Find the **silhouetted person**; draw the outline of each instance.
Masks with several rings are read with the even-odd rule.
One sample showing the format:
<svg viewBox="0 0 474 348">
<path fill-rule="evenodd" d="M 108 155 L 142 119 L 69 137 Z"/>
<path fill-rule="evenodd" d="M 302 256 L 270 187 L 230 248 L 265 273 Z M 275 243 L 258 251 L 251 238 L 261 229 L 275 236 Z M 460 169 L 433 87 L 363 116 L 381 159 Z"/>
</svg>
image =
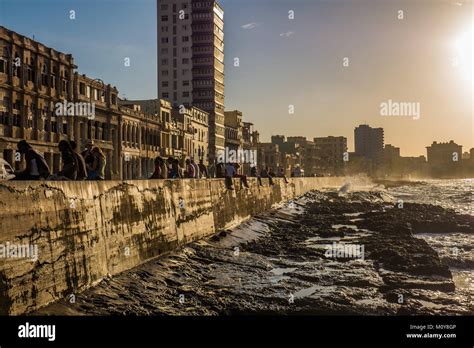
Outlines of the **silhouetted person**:
<svg viewBox="0 0 474 348">
<path fill-rule="evenodd" d="M 169 158 L 168 159 L 168 163 L 170 163 L 171 167 L 169 172 L 169 176 L 167 176 L 171 179 L 177 179 L 182 178 L 181 167 L 180 169 L 179 160 L 177 159 L 175 159 L 171 157 Z"/>
<path fill-rule="evenodd" d="M 194 178 L 200 179 L 199 178 L 201 177 L 200 172 L 199 166 L 195 163 L 194 159 L 191 158 L 190 163 L 191 161 L 191 164 L 194 168 Z"/>
<path fill-rule="evenodd" d="M 223 163 L 219 162 L 216 165 L 216 178 L 224 178 L 226 176 L 225 171 L 225 167 Z"/>
<path fill-rule="evenodd" d="M 233 164 L 232 163 L 228 163 L 225 167 L 225 184 L 227 189 L 232 190 L 233 190 L 233 178 L 236 173 L 236 170 Z"/>
<path fill-rule="evenodd" d="M 203 162 L 203 159 L 200 159 L 199 166 L 200 171 L 201 175 L 202 176 L 200 177 L 209 178 L 209 174 L 207 169 Z"/>
<path fill-rule="evenodd" d="M 155 169 L 150 179 L 165 179 L 168 173 L 167 172 L 167 168 L 166 168 L 164 160 L 159 156 L 154 159 Z"/>
<path fill-rule="evenodd" d="M 79 180 L 86 180 L 87 178 L 87 168 L 86 163 L 84 158 L 77 150 L 77 143 L 74 141 L 70 141 L 70 144 L 76 158 L 76 159 L 78 166 L 77 176 L 76 179 Z"/>
<path fill-rule="evenodd" d="M 285 170 L 282 168 L 279 169 L 278 177 L 283 178 L 286 184 L 287 182 L 288 184 L 288 181 L 285 174 Z"/>
<path fill-rule="evenodd" d="M 247 176 L 243 174 L 239 174 L 238 171 L 240 167 L 241 166 L 237 163 L 234 163 L 235 172 L 234 177 L 240 178 L 240 184 L 242 189 L 242 186 L 246 188 L 249 188 L 247 180 Z"/>
<path fill-rule="evenodd" d="M 185 171 L 185 178 L 195 178 L 196 173 L 195 172 L 195 168 L 192 164 L 190 159 L 186 159 L 185 164 L 186 164 Z"/>
<path fill-rule="evenodd" d="M 266 167 L 265 167 L 261 170 L 260 177 L 263 178 L 268 178 L 269 180 L 270 185 L 272 185 L 274 184 L 272 178 L 273 177 L 269 175 L 269 170 L 267 165 Z"/>
<path fill-rule="evenodd" d="M 78 168 L 78 163 L 74 152 L 69 142 L 65 140 L 61 140 L 58 144 L 59 151 L 61 152 L 61 157 L 63 166 L 61 171 L 56 175 L 61 179 L 76 180 L 77 176 Z"/>
<path fill-rule="evenodd" d="M 88 167 L 88 180 L 105 180 L 105 176 L 106 158 L 103 152 L 98 146 L 94 146 L 91 151 L 92 159 L 93 159 L 92 163 Z"/>
<path fill-rule="evenodd" d="M 257 177 L 258 175 L 256 166 L 252 166 L 250 170 L 250 176 L 253 177 Z"/>
<path fill-rule="evenodd" d="M 94 156 L 92 153 L 93 144 L 92 142 L 88 142 L 85 146 L 85 149 L 81 154 L 84 159 L 86 166 L 87 178 L 89 178 L 89 167 L 90 169 L 93 165 L 94 160 Z"/>
<path fill-rule="evenodd" d="M 26 166 L 24 170 L 19 172 L 15 172 L 15 177 L 11 180 L 34 180 L 45 179 L 50 176 L 50 170 L 44 158 L 40 153 L 33 149 L 29 143 L 25 140 L 21 140 L 17 145 L 18 152 L 25 156 Z"/>
</svg>

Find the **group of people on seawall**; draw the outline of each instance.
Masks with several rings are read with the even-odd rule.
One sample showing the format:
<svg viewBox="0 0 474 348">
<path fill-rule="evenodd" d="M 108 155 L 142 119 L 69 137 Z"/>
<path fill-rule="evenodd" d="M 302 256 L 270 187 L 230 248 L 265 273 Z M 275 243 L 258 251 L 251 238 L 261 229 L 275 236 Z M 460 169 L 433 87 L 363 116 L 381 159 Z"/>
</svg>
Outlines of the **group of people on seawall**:
<svg viewBox="0 0 474 348">
<path fill-rule="evenodd" d="M 229 163 L 217 162 L 213 170 L 214 174 L 211 174 L 209 168 L 204 164 L 202 158 L 197 165 L 193 158 L 185 159 L 185 166 L 181 167 L 179 160 L 172 157 L 167 158 L 166 160 L 159 156 L 154 159 L 155 169 L 150 179 L 178 179 L 182 178 L 193 179 L 218 178 L 224 178 L 227 188 L 233 190 L 233 178 L 239 178 L 241 187 L 248 188 L 247 175 L 239 173 L 240 163 Z M 285 183 L 289 183 L 282 169 L 279 174 L 275 174 L 272 169 L 267 166 L 263 167 L 259 174 L 256 165 L 252 165 L 250 172 L 250 177 L 256 177 L 260 186 L 263 186 L 262 178 L 267 178 L 269 182 L 270 186 L 274 186 L 273 177 L 280 177 L 284 179 Z"/>
<path fill-rule="evenodd" d="M 90 180 L 105 180 L 106 157 L 98 145 L 88 144 L 83 152 L 77 152 L 77 144 L 73 141 L 62 140 L 57 144 L 61 154 L 62 166 L 61 170 L 56 173 L 52 173 L 43 155 L 36 150 L 25 140 L 21 140 L 17 145 L 18 153 L 25 157 L 26 166 L 23 170 L 15 172 L 15 176 L 12 180 L 71 180 L 75 181 Z M 186 159 L 183 168 L 178 158 L 168 157 L 166 160 L 159 156 L 154 159 L 154 171 L 148 179 L 194 179 L 221 178 L 225 179 L 226 187 L 231 190 L 233 189 L 233 178 L 239 178 L 241 187 L 249 188 L 246 175 L 239 172 L 240 163 L 229 163 L 217 162 L 210 171 L 201 158 L 198 164 L 191 158 Z M 259 173 L 255 163 L 250 169 L 250 177 L 258 178 L 258 184 L 263 187 L 262 178 L 268 179 L 270 187 L 274 185 L 273 177 L 283 178 L 285 183 L 289 183 L 282 168 L 276 174 L 271 167 L 264 166 Z"/>
<path fill-rule="evenodd" d="M 25 157 L 26 166 L 23 170 L 15 172 L 15 176 L 12 180 L 101 180 L 105 180 L 106 157 L 100 148 L 91 144 L 87 144 L 85 149 L 81 154 L 77 150 L 77 144 L 73 141 L 62 140 L 58 142 L 58 147 L 61 154 L 62 166 L 61 170 L 56 173 L 52 173 L 43 155 L 36 150 L 25 140 L 20 140 L 17 145 L 18 153 Z"/>
</svg>

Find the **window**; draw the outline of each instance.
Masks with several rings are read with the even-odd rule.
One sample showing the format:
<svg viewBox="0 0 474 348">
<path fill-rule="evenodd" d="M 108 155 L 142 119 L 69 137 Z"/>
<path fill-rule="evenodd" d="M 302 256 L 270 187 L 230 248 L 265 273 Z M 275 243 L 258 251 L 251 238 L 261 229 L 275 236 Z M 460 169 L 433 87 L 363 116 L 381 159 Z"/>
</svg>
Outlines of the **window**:
<svg viewBox="0 0 474 348">
<path fill-rule="evenodd" d="M 117 98 L 115 94 L 113 94 L 111 95 L 112 101 L 112 103 L 113 105 L 117 105 Z"/>
<path fill-rule="evenodd" d="M 42 65 L 41 76 L 41 82 L 43 86 L 48 86 L 48 81 L 47 68 L 46 64 L 44 64 Z"/>
<path fill-rule="evenodd" d="M 189 58 L 183 58 L 182 60 L 182 64 L 189 64 Z"/>
<path fill-rule="evenodd" d="M 183 36 L 182 39 L 183 42 L 188 42 L 189 40 L 189 36 Z"/>
<path fill-rule="evenodd" d="M 168 54 L 168 48 L 162 48 L 161 50 L 161 54 Z"/>
<path fill-rule="evenodd" d="M 162 65 L 168 65 L 168 59 L 162 59 Z"/>
<path fill-rule="evenodd" d="M 162 11 L 166 11 L 168 9 L 168 5 L 166 4 L 161 4 L 160 10 L 161 8 Z"/>
<path fill-rule="evenodd" d="M 31 58 L 30 63 L 27 67 L 27 80 L 33 82 L 35 82 L 35 77 L 34 60 L 32 59 Z"/>
<path fill-rule="evenodd" d="M 162 76 L 168 76 L 169 74 L 168 70 L 163 70 L 162 72 Z"/>
<path fill-rule="evenodd" d="M 7 71 L 7 63 L 5 59 L 4 58 L 0 58 L 0 73 L 6 73 Z"/>
<path fill-rule="evenodd" d="M 161 29 L 162 32 L 168 32 L 168 26 L 162 26 Z"/>
<path fill-rule="evenodd" d="M 183 68 L 182 73 L 184 76 L 188 75 L 189 71 L 189 69 L 184 69 Z"/>
<path fill-rule="evenodd" d="M 169 86 L 169 82 L 167 81 L 163 81 L 162 83 L 162 87 L 168 87 Z"/>
<path fill-rule="evenodd" d="M 168 37 L 165 37 L 161 38 L 161 43 L 168 43 L 169 41 Z"/>
<path fill-rule="evenodd" d="M 168 15 L 163 15 L 162 17 L 161 15 L 161 20 L 164 22 L 168 21 Z"/>
<path fill-rule="evenodd" d="M 85 95 L 86 92 L 85 83 L 82 83 L 82 81 L 79 85 L 79 92 L 81 95 Z"/>
<path fill-rule="evenodd" d="M 189 86 L 189 80 L 184 80 L 183 82 L 183 86 Z"/>
<path fill-rule="evenodd" d="M 162 98 L 169 98 L 169 93 L 162 93 Z"/>
<path fill-rule="evenodd" d="M 189 97 L 190 93 L 188 91 L 184 91 L 186 92 L 183 92 L 182 96 L 183 94 L 183 97 Z"/>
<path fill-rule="evenodd" d="M 182 50 L 183 53 L 188 53 L 189 51 L 189 47 L 183 47 Z"/>
</svg>

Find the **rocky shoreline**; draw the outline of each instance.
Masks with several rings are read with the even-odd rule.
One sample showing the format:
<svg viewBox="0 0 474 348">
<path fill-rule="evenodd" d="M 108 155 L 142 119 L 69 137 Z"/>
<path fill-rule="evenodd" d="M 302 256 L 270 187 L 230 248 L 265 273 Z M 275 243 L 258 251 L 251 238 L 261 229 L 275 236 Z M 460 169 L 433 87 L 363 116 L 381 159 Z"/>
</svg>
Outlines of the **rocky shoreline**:
<svg viewBox="0 0 474 348">
<path fill-rule="evenodd" d="M 470 292 L 457 290 L 449 267 L 426 241 L 416 237 L 416 233 L 459 233 L 469 235 L 474 234 L 474 220 L 472 216 L 457 214 L 451 210 L 424 204 L 405 203 L 402 208 L 392 198 L 381 192 L 356 192 L 348 193 L 315 191 L 305 195 L 296 201 L 257 217 L 231 231 L 224 231 L 208 240 L 196 242 L 179 251 L 103 281 L 98 286 L 76 295 L 75 303 L 64 300 L 37 311 L 36 315 L 241 315 L 253 314 L 290 315 L 296 314 L 311 315 L 473 315 L 474 311 Z M 349 245 L 362 246 L 363 256 L 328 257 L 327 250 L 329 245 Z"/>
</svg>

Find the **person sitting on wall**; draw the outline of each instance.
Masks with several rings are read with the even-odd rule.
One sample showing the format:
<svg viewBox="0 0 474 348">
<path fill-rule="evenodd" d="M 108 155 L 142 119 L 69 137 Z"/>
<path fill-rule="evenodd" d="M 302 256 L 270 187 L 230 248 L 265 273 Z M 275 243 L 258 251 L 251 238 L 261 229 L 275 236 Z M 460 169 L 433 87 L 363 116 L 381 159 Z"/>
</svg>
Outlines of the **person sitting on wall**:
<svg viewBox="0 0 474 348">
<path fill-rule="evenodd" d="M 203 159 L 200 159 L 199 163 L 199 167 L 202 179 L 203 178 L 209 178 L 209 174 L 207 169 L 203 162 Z"/>
<path fill-rule="evenodd" d="M 167 158 L 166 162 L 168 169 L 168 178 L 174 179 L 176 176 L 174 172 L 173 171 L 173 166 L 174 158 L 170 156 L 170 157 Z"/>
<path fill-rule="evenodd" d="M 190 159 L 186 159 L 185 164 L 186 162 L 185 173 L 185 178 L 195 178 L 195 168 L 192 164 Z"/>
<path fill-rule="evenodd" d="M 225 178 L 226 176 L 226 169 L 223 163 L 221 162 L 217 162 L 216 167 L 216 178 Z"/>
<path fill-rule="evenodd" d="M 235 189 L 233 187 L 233 177 L 235 176 L 236 172 L 236 170 L 233 164 L 232 163 L 228 163 L 225 167 L 225 184 L 227 189 L 231 190 Z"/>
<path fill-rule="evenodd" d="M 194 178 L 199 179 L 201 176 L 200 170 L 198 165 L 195 162 L 193 158 L 191 158 L 190 160 L 192 167 L 193 165 L 194 171 Z"/>
<path fill-rule="evenodd" d="M 258 182 L 259 187 L 260 186 L 263 186 L 261 179 L 261 178 L 258 174 L 257 166 L 255 164 L 251 166 L 250 172 L 250 176 L 252 177 L 256 177 Z"/>
<path fill-rule="evenodd" d="M 78 170 L 76 180 L 86 180 L 87 178 L 87 168 L 85 160 L 83 156 L 78 152 L 77 151 L 77 143 L 74 141 L 69 141 L 70 144 L 74 154 L 75 155 L 78 166 Z"/>
<path fill-rule="evenodd" d="M 264 166 L 266 167 L 262 168 L 260 175 L 261 178 L 267 178 L 269 179 L 269 183 L 271 186 L 274 185 L 272 178 L 273 177 L 269 174 L 269 170 L 268 166 Z"/>
<path fill-rule="evenodd" d="M 26 167 L 23 171 L 15 172 L 15 176 L 12 180 L 36 180 L 45 179 L 50 176 L 50 171 L 49 167 L 44 158 L 40 153 L 33 149 L 29 143 L 25 140 L 21 140 L 17 145 L 17 149 L 20 154 L 25 155 Z"/>
<path fill-rule="evenodd" d="M 164 160 L 159 156 L 157 157 L 156 157 L 154 161 L 155 169 L 153 173 L 150 178 L 151 179 L 165 179 Z"/>
<path fill-rule="evenodd" d="M 243 174 L 239 174 L 238 169 L 239 171 L 240 166 L 238 163 L 234 163 L 233 165 L 235 169 L 235 172 L 234 177 L 240 178 L 240 183 L 241 187 L 249 188 L 247 180 L 247 176 Z"/>
<path fill-rule="evenodd" d="M 182 170 L 180 166 L 179 161 L 177 158 L 171 158 L 171 167 L 169 174 L 169 178 L 174 179 L 178 179 L 183 177 L 183 175 Z M 169 161 L 170 159 L 170 158 L 168 159 Z"/>
<path fill-rule="evenodd" d="M 88 173 L 89 167 L 93 166 L 92 165 L 94 160 L 94 157 L 92 153 L 93 143 L 92 141 L 88 141 L 85 146 L 85 149 L 81 154 L 84 159 L 86 166 L 86 170 Z"/>
<path fill-rule="evenodd" d="M 79 166 L 77 159 L 71 146 L 69 142 L 65 140 L 61 140 L 58 144 L 59 151 L 61 152 L 61 158 L 63 165 L 62 170 L 56 174 L 56 179 L 61 180 L 76 180 Z"/>
<path fill-rule="evenodd" d="M 285 183 L 288 183 L 288 181 L 285 174 L 285 170 L 282 168 L 280 168 L 279 171 L 278 177 L 283 178 Z"/>
<path fill-rule="evenodd" d="M 105 180 L 105 176 L 106 158 L 102 151 L 98 146 L 94 146 L 91 151 L 93 157 L 93 161 L 91 165 L 88 165 L 88 180 Z"/>
</svg>

